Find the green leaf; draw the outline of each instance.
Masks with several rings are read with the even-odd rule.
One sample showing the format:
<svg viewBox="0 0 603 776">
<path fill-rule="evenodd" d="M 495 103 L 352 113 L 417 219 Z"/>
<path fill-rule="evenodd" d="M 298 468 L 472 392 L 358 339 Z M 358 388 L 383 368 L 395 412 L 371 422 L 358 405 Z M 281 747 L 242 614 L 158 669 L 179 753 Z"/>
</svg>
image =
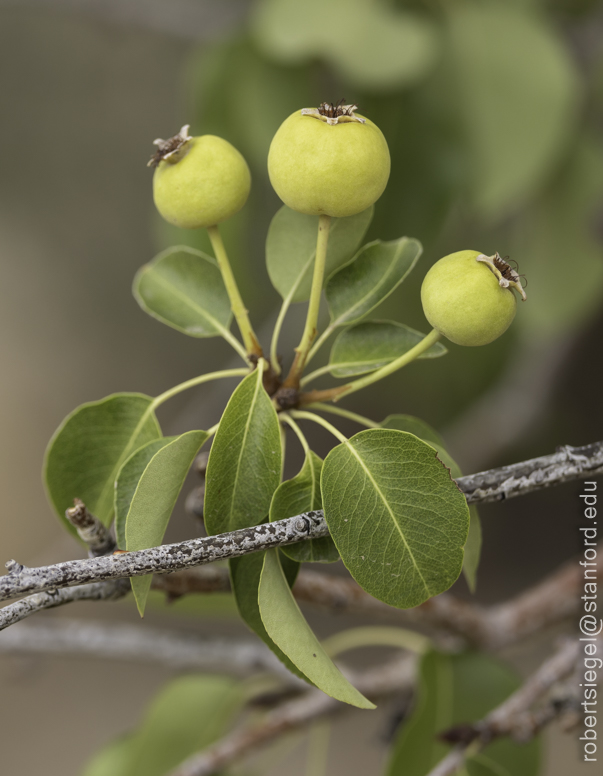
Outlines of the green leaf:
<svg viewBox="0 0 603 776">
<path fill-rule="evenodd" d="M 244 688 L 236 679 L 222 676 L 188 675 L 177 679 L 170 683 L 153 702 L 132 747 L 131 764 L 128 776 L 164 776 L 190 755 L 205 748 L 220 738 L 233 722 L 245 699 Z"/>
<path fill-rule="evenodd" d="M 262 621 L 269 636 L 274 642 L 309 680 L 325 693 L 343 702 L 362 708 L 371 709 L 376 707 L 356 690 L 341 673 L 328 656 L 303 616 L 292 594 L 286 579 L 276 550 L 268 550 L 265 554 L 259 589 L 259 608 Z"/>
<path fill-rule="evenodd" d="M 98 752 L 87 765 L 82 776 L 129 776 L 127 769 L 130 757 L 130 751 L 132 743 L 130 736 L 111 743 Z"/>
<path fill-rule="evenodd" d="M 577 118 L 581 90 L 578 76 L 568 51 L 552 27 L 541 17 L 509 3 L 483 3 L 479 4 L 455 4 L 449 7 L 449 35 L 450 67 L 457 77 L 458 114 L 463 124 L 471 156 L 469 164 L 473 171 L 472 190 L 475 207 L 484 216 L 499 216 L 504 210 L 517 210 L 547 182 L 547 178 L 566 146 Z"/>
<path fill-rule="evenodd" d="M 232 589 L 240 616 L 247 625 L 272 651 L 293 674 L 307 681 L 307 679 L 268 635 L 260 614 L 258 598 L 260 582 L 264 560 L 265 552 L 258 552 L 232 559 L 229 562 Z M 299 569 L 299 564 L 285 556 L 282 556 L 282 567 L 288 586 L 292 588 Z"/>
<path fill-rule="evenodd" d="M 301 470 L 295 477 L 281 484 L 274 494 L 270 508 L 270 522 L 290 517 L 308 511 L 322 509 L 322 502 L 320 490 L 320 478 L 323 461 L 311 450 L 306 457 Z M 326 537 L 318 539 L 312 539 L 283 547 L 281 551 L 288 557 L 299 562 L 333 562 L 339 560 L 339 554 L 331 538 Z"/>
<path fill-rule="evenodd" d="M 281 480 L 282 453 L 279 423 L 275 409 L 262 384 L 262 371 L 257 369 L 239 384 L 232 395 L 224 412 L 211 449 L 207 468 L 204 512 L 205 524 L 208 534 L 212 535 L 257 525 L 265 519 L 269 512 L 271 499 Z"/>
<path fill-rule="evenodd" d="M 336 339 L 332 346 L 329 363 L 333 376 L 343 378 L 362 374 L 373 371 L 390 363 L 411 349 L 423 339 L 425 335 L 403 324 L 392 321 L 364 321 L 342 331 Z M 437 342 L 417 358 L 422 359 L 439 357 L 447 353 L 447 349 L 439 342 Z"/>
<path fill-rule="evenodd" d="M 191 431 L 175 438 L 156 452 L 145 467 L 134 493 L 126 519 L 125 533 L 127 551 L 140 550 L 158 546 L 162 543 L 169 520 L 187 474 L 201 446 L 209 438 L 206 431 Z M 139 612 L 143 616 L 152 575 L 139 577 L 131 577 L 131 583 Z"/>
<path fill-rule="evenodd" d="M 303 215 L 284 206 L 274 215 L 268 231 L 266 246 L 266 263 L 271 282 L 284 299 L 290 297 L 290 302 L 299 302 L 308 301 L 310 294 L 318 228 L 318 216 Z M 325 279 L 350 259 L 358 248 L 372 219 L 374 207 L 373 206 L 354 216 L 333 219 L 330 229 L 325 271 Z"/>
<path fill-rule="evenodd" d="M 582 138 L 576 145 L 571 157 L 555 181 L 548 187 L 546 193 L 522 217 L 514 236 L 514 244 L 510 248 L 513 257 L 519 260 L 520 272 L 524 272 L 529 282 L 527 303 L 518 309 L 517 324 L 526 337 L 553 340 L 559 336 L 566 336 L 599 311 L 603 294 L 603 262 L 601 258 L 601 240 L 592 224 L 603 197 L 603 160 L 598 139 Z"/>
<path fill-rule="evenodd" d="M 389 428 L 412 433 L 420 439 L 434 447 L 443 463 L 450 469 L 452 478 L 456 479 L 462 475 L 461 469 L 447 452 L 444 442 L 436 430 L 420 419 L 407 415 L 390 415 L 380 424 L 380 428 Z M 476 578 L 481 552 L 481 525 L 478 511 L 474 504 L 469 509 L 470 521 L 469 532 L 464 551 L 463 572 L 470 589 L 474 593 L 476 586 Z"/>
<path fill-rule="evenodd" d="M 85 776 L 167 776 L 172 770 L 195 752 L 201 751 L 224 735 L 245 702 L 245 690 L 242 684 L 229 677 L 200 675 L 188 675 L 172 680 L 153 701 L 138 729 L 129 737 L 107 747 L 91 762 L 85 772 Z"/>
<path fill-rule="evenodd" d="M 177 246 L 166 250 L 140 269 L 134 279 L 133 294 L 143 310 L 158 320 L 190 336 L 197 337 L 210 337 L 222 335 L 229 329 L 232 316 L 229 298 L 219 269 L 214 259 L 201 252 L 187 246 Z"/>
<path fill-rule="evenodd" d="M 356 322 L 372 311 L 392 293 L 407 276 L 415 265 L 421 255 L 422 247 L 419 241 L 406 237 L 389 242 L 376 241 L 363 247 L 351 262 L 335 273 L 328 279 L 325 289 L 325 293 L 331 316 L 331 326 L 333 327 Z"/>
<path fill-rule="evenodd" d="M 270 56 L 289 64 L 320 58 L 334 65 L 344 78 L 358 88 L 373 90 L 398 88 L 409 85 L 424 77 L 435 63 L 438 52 L 437 28 L 425 17 L 392 7 L 389 3 L 366 0 L 306 0 L 302 3 L 292 0 L 262 0 L 257 6 L 251 22 L 259 47 Z"/>
<path fill-rule="evenodd" d="M 482 534 L 481 523 L 478 510 L 474 504 L 469 506 L 470 523 L 468 537 L 466 542 L 464 551 L 463 572 L 469 588 L 474 593 L 476 589 L 477 581 L 477 573 L 481 556 L 482 540 Z"/>
<path fill-rule="evenodd" d="M 115 530 L 118 549 L 126 550 L 126 520 L 132 499 L 144 470 L 157 451 L 177 438 L 173 437 L 163 437 L 148 443 L 140 448 L 125 461 L 118 474 L 115 484 L 114 500 Z"/>
<path fill-rule="evenodd" d="M 76 530 L 65 520 L 65 510 L 73 505 L 73 498 L 80 498 L 97 518 L 108 526 L 113 516 L 114 483 L 122 464 L 136 449 L 161 436 L 160 428 L 151 407 L 153 399 L 142 394 L 130 393 L 114 394 L 99 401 L 81 405 L 68 416 L 54 434 L 45 453 L 43 476 L 48 498 L 59 516 L 73 534 Z"/>
<path fill-rule="evenodd" d="M 402 727 L 395 742 L 385 776 L 425 776 L 449 752 L 449 747 L 438 741 L 437 735 L 455 725 L 477 722 L 518 688 L 520 681 L 505 665 L 485 654 L 470 652 L 454 655 L 435 652 L 426 653 L 421 662 L 418 694 L 414 713 Z M 468 760 L 467 769 L 471 776 L 491 776 L 536 776 L 539 770 L 540 746 L 537 740 L 519 746 L 507 739 L 501 739 L 486 747 L 476 760 L 490 764 L 490 770 L 475 770 L 478 766 L 474 760 Z"/>
<path fill-rule="evenodd" d="M 243 155 L 251 167 L 253 177 L 256 167 L 258 174 L 266 175 L 266 161 L 270 145 L 276 129 L 286 116 L 303 106 L 312 104 L 313 88 L 309 66 L 283 68 L 259 53 L 246 34 L 242 33 L 210 40 L 194 55 L 189 74 L 194 80 L 195 103 L 191 114 L 188 110 L 186 115 L 192 117 L 192 134 L 212 134 L 227 138 Z"/>
<path fill-rule="evenodd" d="M 392 429 L 398 430 L 413 434 L 425 442 L 434 446 L 436 450 L 445 449 L 445 444 L 439 433 L 428 424 L 422 420 L 413 416 L 402 414 L 395 414 L 389 416 L 379 424 L 381 428 Z"/>
<path fill-rule="evenodd" d="M 347 568 L 363 589 L 384 602 L 400 608 L 411 608 L 449 588 L 461 573 L 463 550 L 469 527 L 469 514 L 465 498 L 451 478 L 449 471 L 438 458 L 433 448 L 410 434 L 390 429 L 371 429 L 363 431 L 331 450 L 323 465 L 321 486 L 325 516 L 330 532 Z"/>
</svg>

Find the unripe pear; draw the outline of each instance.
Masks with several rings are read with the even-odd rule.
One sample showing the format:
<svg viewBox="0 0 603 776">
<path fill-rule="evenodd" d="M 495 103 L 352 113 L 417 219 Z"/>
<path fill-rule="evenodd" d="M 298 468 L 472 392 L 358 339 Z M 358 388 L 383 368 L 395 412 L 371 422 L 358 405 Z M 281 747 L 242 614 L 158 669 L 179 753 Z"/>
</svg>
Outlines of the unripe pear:
<svg viewBox="0 0 603 776">
<path fill-rule="evenodd" d="M 383 193 L 390 174 L 390 155 L 386 140 L 377 126 L 369 120 L 354 113 L 356 105 L 342 106 L 323 103 L 318 109 L 305 109 L 295 112 L 284 121 L 273 138 L 268 157 L 268 170 L 271 183 L 281 200 L 290 208 L 303 214 L 342 217 L 354 215 L 370 207 Z"/>
<path fill-rule="evenodd" d="M 160 149 L 150 163 L 156 166 L 153 181 L 153 190 L 155 205 L 162 216 L 173 225 L 184 228 L 197 228 L 214 226 L 228 219 L 240 210 L 248 198 L 251 182 L 250 171 L 244 158 L 232 145 L 222 138 L 212 135 L 188 137 L 188 127 L 183 127 L 180 134 L 167 141 L 155 141 Z M 168 153 L 162 153 L 162 144 L 167 149 Z"/>
<path fill-rule="evenodd" d="M 421 297 L 424 313 L 431 326 L 452 342 L 463 346 L 476 346 L 488 344 L 503 334 L 511 324 L 516 312 L 516 299 L 513 287 L 526 299 L 517 274 L 498 254 L 490 257 L 476 251 L 465 250 L 448 255 L 434 264 L 426 275 L 421 288 Z"/>
</svg>

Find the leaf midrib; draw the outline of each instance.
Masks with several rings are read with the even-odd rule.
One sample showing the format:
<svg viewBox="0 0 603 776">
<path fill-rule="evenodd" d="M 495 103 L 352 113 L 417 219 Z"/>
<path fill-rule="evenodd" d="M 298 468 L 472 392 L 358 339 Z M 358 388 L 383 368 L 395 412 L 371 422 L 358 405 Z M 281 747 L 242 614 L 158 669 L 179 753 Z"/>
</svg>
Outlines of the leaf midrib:
<svg viewBox="0 0 603 776">
<path fill-rule="evenodd" d="M 257 369 L 258 376 L 256 382 L 245 425 L 242 442 L 240 448 L 234 481 L 231 494 L 229 513 L 229 526 L 230 530 L 234 529 L 232 525 L 233 515 L 233 507 L 238 486 L 239 477 L 241 469 L 241 464 L 251 423 L 252 416 L 259 392 L 260 384 L 262 377 L 261 369 Z"/>
<path fill-rule="evenodd" d="M 431 592 L 420 570 L 413 553 L 385 497 L 372 474 L 358 453 L 350 442 L 346 440 L 345 444 L 357 460 L 374 487 L 382 502 L 390 516 L 394 525 L 398 531 L 403 543 L 422 582 L 429 597 L 431 597 Z"/>
</svg>

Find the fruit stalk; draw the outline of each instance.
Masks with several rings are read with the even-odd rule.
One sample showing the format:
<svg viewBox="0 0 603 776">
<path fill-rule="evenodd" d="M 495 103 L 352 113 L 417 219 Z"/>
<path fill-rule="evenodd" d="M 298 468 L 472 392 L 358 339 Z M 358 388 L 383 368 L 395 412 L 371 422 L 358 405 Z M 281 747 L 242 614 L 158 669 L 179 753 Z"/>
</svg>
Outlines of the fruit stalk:
<svg viewBox="0 0 603 776">
<path fill-rule="evenodd" d="M 305 366 L 310 349 L 317 333 L 317 323 L 325 271 L 331 216 L 324 214 L 319 215 L 317 243 L 311 292 L 304 331 L 299 345 L 296 349 L 296 355 L 289 373 L 284 383 L 284 387 L 298 388 L 301 375 Z"/>
<path fill-rule="evenodd" d="M 305 405 L 316 402 L 331 401 L 336 401 L 371 384 L 380 380 L 412 362 L 438 341 L 441 335 L 437 330 L 433 329 L 430 333 L 425 336 L 417 345 L 390 363 L 372 373 L 345 385 L 330 389 L 310 391 L 301 395 L 300 404 Z"/>
<path fill-rule="evenodd" d="M 218 226 L 214 225 L 207 228 L 212 247 L 221 272 L 230 301 L 232 310 L 240 330 L 247 353 L 255 358 L 261 358 L 263 354 L 249 319 L 248 312 L 244 304 L 231 268 Z"/>
</svg>

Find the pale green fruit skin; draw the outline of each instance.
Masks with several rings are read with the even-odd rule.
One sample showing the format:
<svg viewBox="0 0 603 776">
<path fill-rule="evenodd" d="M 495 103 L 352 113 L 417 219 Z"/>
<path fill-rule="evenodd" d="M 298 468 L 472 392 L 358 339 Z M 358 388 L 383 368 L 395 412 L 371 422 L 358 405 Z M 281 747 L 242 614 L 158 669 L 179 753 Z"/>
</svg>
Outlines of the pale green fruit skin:
<svg viewBox="0 0 603 776">
<path fill-rule="evenodd" d="M 391 162 L 387 142 L 378 127 L 367 119 L 365 124 L 348 122 L 330 125 L 317 118 L 296 111 L 284 121 L 273 138 L 268 155 L 268 170 L 271 184 L 282 201 L 290 208 L 303 214 L 342 217 L 354 215 L 370 207 L 382 194 L 389 178 Z"/>
<path fill-rule="evenodd" d="M 232 145 L 222 138 L 210 134 L 193 138 L 183 149 L 184 154 L 177 162 L 161 161 L 155 171 L 153 181 L 153 192 L 155 204 L 161 215 L 173 225 L 184 228 L 197 228 L 213 226 L 227 220 L 242 208 L 248 197 L 251 184 L 251 175 L 245 159 Z"/>
<path fill-rule="evenodd" d="M 465 250 L 448 255 L 434 264 L 425 277 L 421 290 L 421 297 L 424 313 L 431 326 L 452 342 L 463 346 L 478 346 L 490 343 L 503 334 L 511 324 L 516 312 L 516 297 L 511 289 L 501 287 L 496 276 L 485 263 L 475 261 L 480 252 Z"/>
</svg>

